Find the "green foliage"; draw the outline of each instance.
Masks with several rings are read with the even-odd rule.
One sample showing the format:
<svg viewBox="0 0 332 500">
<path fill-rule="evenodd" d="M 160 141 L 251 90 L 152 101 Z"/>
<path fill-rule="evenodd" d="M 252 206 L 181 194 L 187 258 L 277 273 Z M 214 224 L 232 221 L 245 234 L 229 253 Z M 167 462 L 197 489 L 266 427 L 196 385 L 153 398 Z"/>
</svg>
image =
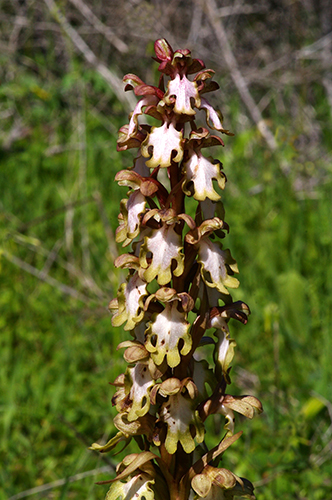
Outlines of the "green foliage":
<svg viewBox="0 0 332 500">
<path fill-rule="evenodd" d="M 1 200 L 0 231 L 1 236 L 0 353 L 0 499 L 6 499 L 25 490 L 103 466 L 100 456 L 86 449 L 107 429 L 105 442 L 117 432 L 112 423 L 111 397 L 115 391 L 108 385 L 124 369 L 122 354 L 115 352 L 116 345 L 124 339 L 118 329 L 113 329 L 106 309 L 108 301 L 114 296 L 118 278 L 114 269 L 110 231 L 115 231 L 119 204 L 123 194 L 113 180 L 129 156 L 116 154 L 116 130 L 124 121 L 123 113 L 104 81 L 92 71 L 85 71 L 75 60 L 66 76 L 47 78 L 46 61 L 42 60 L 38 74 L 15 66 L 15 78 L 7 80 L 0 90 L 0 103 L 9 113 L 3 124 L 0 181 Z M 306 498 L 325 500 L 331 491 L 332 463 L 329 449 L 331 417 L 332 341 L 332 291 L 331 168 L 324 159 L 314 164 L 304 160 L 288 134 L 301 135 L 301 123 L 294 131 L 290 117 L 281 117 L 271 108 L 271 118 L 279 145 L 278 154 L 270 155 L 254 128 L 247 128 L 228 141 L 223 158 L 229 183 L 225 205 L 231 228 L 228 244 L 236 260 L 240 262 L 241 298 L 250 303 L 252 314 L 246 328 L 231 323 L 238 344 L 236 362 L 231 374 L 242 393 L 257 393 L 264 404 L 265 413 L 249 423 L 240 422 L 245 435 L 229 450 L 224 466 L 257 481 L 257 495 L 261 500 Z M 104 490 L 89 478 L 52 488 L 48 498 L 103 498 Z M 22 262 L 58 280 L 53 285 L 19 267 Z M 325 96 L 315 87 L 317 110 L 321 119 L 327 120 Z M 215 440 L 208 443 L 212 448 L 220 439 L 224 423 L 216 416 L 214 430 Z M 238 105 L 231 103 L 227 123 L 238 123 Z M 59 283 L 83 295 L 80 300 L 60 290 Z M 327 145 L 332 133 L 327 124 L 323 126 L 323 138 Z M 111 227 L 106 227 L 97 200 L 101 201 Z M 10 139 L 10 131 L 16 126 L 20 132 L 17 140 Z M 96 480 L 109 480 L 109 474 L 100 473 Z M 299 178 L 306 180 L 301 190 L 296 188 Z M 14 121 L 22 114 L 26 118 L 23 124 Z M 312 190 L 310 179 L 317 181 Z"/>
</svg>

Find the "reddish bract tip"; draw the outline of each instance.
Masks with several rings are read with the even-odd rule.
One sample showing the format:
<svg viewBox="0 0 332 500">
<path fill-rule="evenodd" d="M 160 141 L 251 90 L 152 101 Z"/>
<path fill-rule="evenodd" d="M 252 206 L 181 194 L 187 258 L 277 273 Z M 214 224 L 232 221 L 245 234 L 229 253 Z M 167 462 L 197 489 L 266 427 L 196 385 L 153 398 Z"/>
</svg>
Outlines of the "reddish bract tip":
<svg viewBox="0 0 332 500">
<path fill-rule="evenodd" d="M 158 61 L 171 61 L 173 57 L 173 52 L 172 48 L 166 39 L 159 39 L 154 43 L 154 48 Z"/>
</svg>

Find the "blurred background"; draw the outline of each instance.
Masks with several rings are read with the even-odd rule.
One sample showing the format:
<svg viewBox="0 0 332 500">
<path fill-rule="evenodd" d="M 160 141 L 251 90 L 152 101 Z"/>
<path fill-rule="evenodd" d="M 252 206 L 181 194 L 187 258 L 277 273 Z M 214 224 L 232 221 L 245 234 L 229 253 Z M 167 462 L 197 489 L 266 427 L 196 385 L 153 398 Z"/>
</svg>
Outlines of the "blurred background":
<svg viewBox="0 0 332 500">
<path fill-rule="evenodd" d="M 331 224 L 332 180 L 332 2 L 328 0 L 167 0 L 56 0 L 0 0 L 0 200 L 1 264 L 0 281 L 0 499 L 38 498 L 103 500 L 108 487 L 94 484 L 109 478 L 118 457 L 97 455 L 86 448 L 95 441 L 104 442 L 115 434 L 111 401 L 114 389 L 109 385 L 126 367 L 116 345 L 128 335 L 112 327 L 106 304 L 115 296 L 120 275 L 112 263 L 118 252 L 114 239 L 119 203 L 127 192 L 113 181 L 116 172 L 132 165 L 132 153 L 116 153 L 117 129 L 125 123 L 135 97 L 123 92 L 122 75 L 133 71 L 149 84 L 157 83 L 157 64 L 152 61 L 154 39 L 165 37 L 175 48 L 188 48 L 214 70 L 221 89 L 210 99 L 223 111 L 225 127 L 236 135 L 225 139 L 225 149 L 211 152 L 223 162 L 228 181 L 223 197 L 230 233 L 226 241 L 239 265 L 241 286 L 233 298 L 246 301 L 253 311 L 247 326 L 230 325 L 238 345 L 232 369 L 233 394 L 254 394 L 262 400 L 266 412 L 249 422 L 239 419 L 235 430 L 244 429 L 244 435 L 225 455 L 223 466 L 254 481 L 258 499 L 329 500 L 332 489 L 332 228 Z M 219 419 L 210 423 L 208 445 L 216 445 L 224 431 Z"/>
</svg>

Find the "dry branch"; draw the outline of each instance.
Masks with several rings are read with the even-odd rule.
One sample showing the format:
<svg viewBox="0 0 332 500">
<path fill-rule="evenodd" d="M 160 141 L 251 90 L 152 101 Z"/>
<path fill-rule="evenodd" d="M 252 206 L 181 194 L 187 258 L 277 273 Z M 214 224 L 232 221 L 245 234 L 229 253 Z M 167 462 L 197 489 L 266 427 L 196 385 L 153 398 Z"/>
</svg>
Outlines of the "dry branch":
<svg viewBox="0 0 332 500">
<path fill-rule="evenodd" d="M 102 300 L 107 300 L 107 296 L 96 283 L 91 276 L 87 276 L 78 268 L 74 264 L 67 261 L 60 257 L 57 252 L 58 248 L 54 248 L 50 251 L 43 247 L 39 243 L 35 244 L 32 239 L 25 238 L 22 234 L 18 233 L 13 236 L 15 242 L 42 256 L 47 257 L 42 271 L 48 274 L 48 270 L 49 262 L 56 262 L 72 276 L 77 279 L 78 279 L 82 287 L 94 294 Z"/>
<path fill-rule="evenodd" d="M 87 471 L 65 478 L 49 483 L 27 490 L 21 492 L 8 498 L 8 500 L 19 500 L 27 497 L 33 495 L 39 494 L 52 489 L 58 488 L 67 484 L 82 480 L 83 478 L 94 476 L 103 473 L 107 473 L 111 471 L 111 466 L 104 466 L 99 468 Z"/>
<path fill-rule="evenodd" d="M 127 45 L 119 38 L 115 34 L 109 27 L 104 25 L 86 4 L 81 0 L 70 0 L 71 3 L 82 13 L 89 23 L 91 23 L 98 32 L 104 35 L 107 40 L 121 53 L 127 53 L 129 49 Z"/>
<path fill-rule="evenodd" d="M 266 141 L 270 149 L 274 151 L 277 147 L 277 145 L 273 135 L 264 120 L 252 96 L 251 95 L 246 82 L 240 70 L 236 59 L 230 46 L 226 32 L 222 23 L 221 19 L 216 16 L 217 8 L 215 0 L 205 0 L 205 9 L 209 19 L 209 21 L 214 31 L 226 63 L 230 71 L 231 77 L 239 92 L 243 101 L 247 108 L 253 120 L 256 124 L 260 132 Z"/>
<path fill-rule="evenodd" d="M 11 254 L 6 251 L 2 251 L 2 256 L 15 265 L 23 270 L 54 287 L 58 289 L 63 293 L 71 296 L 72 297 L 85 303 L 85 304 L 95 302 L 94 300 L 72 288 L 60 282 L 54 278 L 46 274 L 41 270 L 39 270 L 26 262 L 15 256 Z"/>
<path fill-rule="evenodd" d="M 53 16 L 61 26 L 63 30 L 70 39 L 78 51 L 83 55 L 87 62 L 93 66 L 96 70 L 105 80 L 109 85 L 119 100 L 121 102 L 127 107 L 134 107 L 137 101 L 131 97 L 133 96 L 123 92 L 123 87 L 122 80 L 112 71 L 101 62 L 74 28 L 70 25 L 53 0 L 44 0 L 45 3 Z"/>
</svg>

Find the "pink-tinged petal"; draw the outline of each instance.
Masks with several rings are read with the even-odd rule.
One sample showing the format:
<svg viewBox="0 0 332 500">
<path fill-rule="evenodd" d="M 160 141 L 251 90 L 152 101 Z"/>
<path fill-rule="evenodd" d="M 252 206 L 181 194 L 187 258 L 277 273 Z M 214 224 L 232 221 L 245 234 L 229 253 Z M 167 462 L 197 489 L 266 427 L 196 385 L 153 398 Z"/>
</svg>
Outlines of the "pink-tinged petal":
<svg viewBox="0 0 332 500">
<path fill-rule="evenodd" d="M 123 78 L 123 82 L 125 83 L 126 87 L 125 86 L 125 91 L 134 89 L 138 86 L 143 85 L 144 83 L 137 75 L 129 73 L 130 74 L 126 74 Z"/>
<path fill-rule="evenodd" d="M 164 97 L 164 101 L 169 105 L 174 103 L 174 112 L 178 114 L 194 115 L 195 111 L 192 107 L 192 100 L 194 100 L 195 107 L 199 108 L 201 103 L 196 83 L 189 80 L 184 76 L 181 78 L 179 74 L 177 74 L 174 79 L 169 81 L 168 85 L 168 89 Z"/>
<path fill-rule="evenodd" d="M 144 315 L 143 306 L 143 299 L 148 293 L 146 289 L 147 283 L 140 278 L 137 271 L 129 278 L 128 283 L 123 283 L 120 287 L 117 296 L 117 301 L 111 301 L 110 306 L 111 309 L 118 309 L 112 319 L 113 326 L 119 326 L 126 322 L 124 329 L 127 330 L 132 330 L 138 322 L 142 320 Z"/>
<path fill-rule="evenodd" d="M 172 158 L 175 162 L 181 162 L 183 155 L 183 137 L 181 132 L 176 130 L 173 124 L 171 122 L 169 125 L 165 122 L 161 127 L 153 127 L 142 144 L 141 149 L 142 155 L 147 158 L 152 157 L 145 163 L 149 168 L 164 167 L 170 167 Z M 172 156 L 173 151 L 177 153 L 174 158 Z M 153 149 L 151 156 L 149 149 Z"/>
<path fill-rule="evenodd" d="M 192 151 L 188 160 L 184 165 L 185 171 L 185 180 L 182 186 L 183 190 L 187 195 L 191 194 L 188 190 L 188 184 L 192 182 L 194 191 L 193 197 L 199 201 L 204 201 L 207 197 L 211 200 L 216 201 L 220 199 L 220 195 L 214 190 L 213 183 L 213 179 L 217 180 L 219 188 L 224 190 L 225 184 L 225 178 L 220 169 L 220 162 L 213 163 L 212 158 L 206 158 L 199 152 Z"/>
<path fill-rule="evenodd" d="M 182 248 L 180 235 L 175 232 L 174 225 L 163 224 L 159 229 L 153 230 L 150 237 L 146 237 L 144 243 L 141 248 L 140 255 L 140 263 L 141 267 L 147 269 L 144 273 L 144 278 L 149 283 L 157 277 L 158 285 L 166 285 L 172 278 L 172 273 L 171 268 L 173 259 L 177 261 L 177 265 L 173 272 L 174 276 L 179 276 L 182 274 L 184 266 L 184 256 L 181 252 Z M 152 256 L 152 260 L 150 264 L 147 262 L 148 252 L 151 252 Z"/>
<path fill-rule="evenodd" d="M 138 235 L 140 227 L 140 215 L 144 213 L 146 204 L 146 200 L 144 196 L 137 190 L 130 194 L 127 204 L 128 217 L 127 222 L 127 234 L 128 238 L 133 239 Z"/>
<path fill-rule="evenodd" d="M 138 238 L 134 241 L 132 246 L 133 250 L 133 254 L 138 257 L 139 257 L 141 250 L 141 248 L 143 244 L 146 237 L 149 237 L 152 231 L 151 228 L 146 227 L 148 228 L 141 229 L 139 233 Z M 147 258 L 151 258 L 151 256 L 150 251 L 147 255 Z"/>
<path fill-rule="evenodd" d="M 230 135 L 234 135 L 228 132 L 230 131 L 224 129 L 222 125 L 222 117 L 221 113 L 213 108 L 205 98 L 201 98 L 201 102 L 200 109 L 204 109 L 206 112 L 206 119 L 207 123 L 211 128 L 227 134 Z"/>
<path fill-rule="evenodd" d="M 239 287 L 239 281 L 235 278 L 227 274 L 227 265 L 231 268 L 233 272 L 238 272 L 235 261 L 231 257 L 229 250 L 222 250 L 219 244 L 213 242 L 208 238 L 202 238 L 199 243 L 198 258 L 198 262 L 202 264 L 201 274 L 203 279 L 208 286 L 218 289 L 220 293 L 229 294 L 229 293 L 226 287 L 235 288 Z"/>
<path fill-rule="evenodd" d="M 186 319 L 186 314 L 177 310 L 178 300 L 170 303 L 166 303 L 164 311 L 155 315 L 153 322 L 149 326 L 146 332 L 146 342 L 145 347 L 151 354 L 151 356 L 156 365 L 161 365 L 166 355 L 168 365 L 172 368 L 179 365 L 181 360 L 180 353 L 185 356 L 190 351 L 192 343 L 191 335 L 188 332 L 190 324 Z M 181 350 L 179 348 L 179 343 L 181 339 L 183 343 Z"/>
<path fill-rule="evenodd" d="M 137 103 L 130 119 L 129 125 L 128 128 L 128 137 L 131 137 L 137 133 L 138 127 L 138 116 L 142 114 L 143 113 L 142 109 L 146 106 L 155 105 L 157 104 L 159 100 L 156 96 L 152 95 L 148 95 L 142 99 Z"/>
</svg>

